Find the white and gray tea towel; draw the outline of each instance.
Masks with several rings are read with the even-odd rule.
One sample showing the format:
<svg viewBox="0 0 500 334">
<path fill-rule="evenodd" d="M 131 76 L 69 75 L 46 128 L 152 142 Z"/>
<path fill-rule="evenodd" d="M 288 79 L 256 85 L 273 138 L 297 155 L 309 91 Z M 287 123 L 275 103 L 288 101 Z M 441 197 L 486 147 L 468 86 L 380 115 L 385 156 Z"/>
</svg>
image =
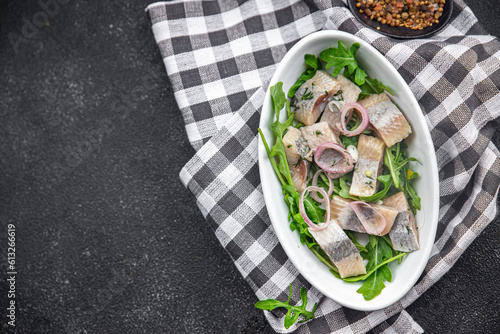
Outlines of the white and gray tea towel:
<svg viewBox="0 0 500 334">
<path fill-rule="evenodd" d="M 500 42 L 485 32 L 471 11 L 462 0 L 455 0 L 452 18 L 446 28 L 428 39 L 398 40 L 386 37 L 361 25 L 341 0 L 261 0 L 217 1 L 188 0 L 154 3 L 148 7 L 152 28 L 184 119 L 189 140 L 197 152 L 181 171 L 180 178 L 195 196 L 200 209 L 213 228 L 217 237 L 259 299 L 287 299 L 290 282 L 296 288 L 291 300 L 299 302 L 298 289 L 307 285 L 310 305 L 318 303 L 315 319 L 284 329 L 282 311 L 265 312 L 268 321 L 277 332 L 316 333 L 361 333 L 371 330 L 375 332 L 419 333 L 423 330 L 404 309 L 408 306 L 446 273 L 469 245 L 495 217 L 497 196 L 500 180 L 500 153 L 491 141 L 500 113 Z M 439 168 L 440 198 L 439 224 L 432 254 L 423 274 L 415 285 L 401 300 L 381 311 L 363 312 L 343 307 L 314 289 L 298 272 L 287 257 L 272 229 L 263 198 L 258 169 L 257 152 L 257 131 L 261 109 L 270 78 L 286 52 L 300 39 L 316 31 L 334 28 L 351 33 L 370 43 L 388 59 L 406 81 L 420 104 L 433 139 Z"/>
</svg>

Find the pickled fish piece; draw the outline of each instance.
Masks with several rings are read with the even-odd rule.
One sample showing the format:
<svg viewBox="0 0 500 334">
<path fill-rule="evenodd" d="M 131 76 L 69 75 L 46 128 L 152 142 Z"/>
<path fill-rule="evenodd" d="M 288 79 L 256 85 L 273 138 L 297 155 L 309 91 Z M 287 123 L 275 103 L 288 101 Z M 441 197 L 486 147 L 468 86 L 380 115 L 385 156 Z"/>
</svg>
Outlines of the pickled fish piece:
<svg viewBox="0 0 500 334">
<path fill-rule="evenodd" d="M 340 108 L 336 105 L 340 102 L 331 100 L 327 105 L 321 117 L 320 121 L 328 123 L 328 124 L 335 135 L 338 137 L 341 133 L 336 124 L 340 122 L 341 116 Z"/>
<path fill-rule="evenodd" d="M 342 229 L 363 233 L 368 233 L 358 216 L 350 204 L 352 200 L 343 198 L 339 196 L 334 196 L 330 203 L 330 217 L 336 220 Z M 378 213 L 376 215 L 362 208 L 360 208 L 364 214 L 364 218 L 367 219 L 370 225 L 376 225 L 380 223 L 380 217 L 385 218 L 385 223 L 384 227 L 379 229 L 382 230 L 376 235 L 385 235 L 390 231 L 398 214 L 396 209 L 384 205 L 368 204 Z"/>
<path fill-rule="evenodd" d="M 374 209 L 386 219 L 386 226 L 379 235 L 385 235 L 390 232 L 397 217 L 399 213 L 398 210 L 395 209 L 391 207 L 384 205 L 371 204 Z"/>
<path fill-rule="evenodd" d="M 299 160 L 299 162 L 292 168 L 290 168 L 291 177 L 292 179 L 293 185 L 298 192 L 301 193 L 307 186 L 307 181 L 309 172 L 309 168 L 310 164 L 308 161 L 304 160 Z"/>
<path fill-rule="evenodd" d="M 335 220 L 331 220 L 330 223 L 326 229 L 318 231 L 310 228 L 309 231 L 320 246 L 339 270 L 339 274 L 342 278 L 366 274 L 366 270 L 365 265 L 359 251 Z"/>
<path fill-rule="evenodd" d="M 287 133 L 283 136 L 283 140 L 284 148 L 288 163 L 291 170 L 296 166 L 300 159 L 304 157 L 310 150 L 305 140 L 302 136 L 301 131 L 291 126 L 287 127 Z"/>
<path fill-rule="evenodd" d="M 302 136 L 305 140 L 310 149 L 304 157 L 307 160 L 311 161 L 315 151 L 320 145 L 327 142 L 339 144 L 338 138 L 333 132 L 328 123 L 324 122 L 320 122 L 309 126 L 305 126 L 300 129 Z"/>
<path fill-rule="evenodd" d="M 339 196 L 334 196 L 330 202 L 330 214 L 331 219 L 335 219 L 340 227 L 344 230 L 348 230 L 362 233 L 366 233 L 365 229 L 356 215 L 354 211 L 348 204 L 353 201 Z"/>
<path fill-rule="evenodd" d="M 339 74 L 336 78 L 340 85 L 340 90 L 336 94 L 331 97 L 331 100 L 326 107 L 320 120 L 322 121 L 326 121 L 334 132 L 336 136 L 339 136 L 340 132 L 336 125 L 336 124 L 340 122 L 341 113 L 340 111 L 344 105 L 348 103 L 357 101 L 360 93 L 361 93 L 361 89 L 351 81 L 343 76 Z"/>
<path fill-rule="evenodd" d="M 370 123 L 375 130 L 377 134 L 384 142 L 387 147 L 390 147 L 408 137 L 412 132 L 410 125 L 402 113 L 392 102 L 389 98 L 386 93 L 376 95 L 372 95 L 360 101 L 359 101 L 367 110 L 368 116 L 369 114 Z"/>
<path fill-rule="evenodd" d="M 382 169 L 385 146 L 383 141 L 375 137 L 367 136 L 362 134 L 359 136 L 358 147 L 359 156 L 356 163 L 351 186 L 350 189 L 350 195 L 367 197 L 376 193 L 379 184 L 378 177 L 381 173 Z"/>
<path fill-rule="evenodd" d="M 354 211 L 368 234 L 377 235 L 384 235 L 388 233 L 391 229 L 398 213 L 396 209 L 381 205 L 372 205 L 365 202 L 359 201 L 351 202 L 349 205 Z"/>
<path fill-rule="evenodd" d="M 395 208 L 399 212 L 392 228 L 389 233 L 389 236 L 393 244 L 393 249 L 404 252 L 410 252 L 419 249 L 418 235 L 418 231 L 416 228 L 416 221 L 412 211 L 410 209 L 406 197 L 402 191 L 383 200 L 384 205 Z"/>
<path fill-rule="evenodd" d="M 299 87 L 295 94 L 292 104 L 296 119 L 306 125 L 311 125 L 315 123 L 325 108 L 329 100 L 340 88 L 339 82 L 326 72 L 319 70 L 314 76 Z"/>
</svg>

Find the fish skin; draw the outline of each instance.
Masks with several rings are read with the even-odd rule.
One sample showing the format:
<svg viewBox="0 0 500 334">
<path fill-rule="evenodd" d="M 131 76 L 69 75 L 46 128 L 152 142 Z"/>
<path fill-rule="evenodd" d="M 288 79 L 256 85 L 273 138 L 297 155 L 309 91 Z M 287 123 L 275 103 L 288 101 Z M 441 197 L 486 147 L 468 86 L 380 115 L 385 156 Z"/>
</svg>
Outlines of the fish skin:
<svg viewBox="0 0 500 334">
<path fill-rule="evenodd" d="M 382 170 L 385 147 L 385 145 L 383 141 L 375 137 L 368 136 L 361 134 L 359 137 L 357 149 L 359 153 L 358 160 L 355 165 L 351 186 L 349 191 L 350 195 L 367 197 L 376 194 L 379 184 L 378 177 Z M 372 174 L 367 175 L 367 171 Z"/>
<path fill-rule="evenodd" d="M 320 70 L 316 72 L 313 78 L 309 79 L 298 88 L 292 102 L 292 111 L 295 113 L 294 118 L 306 125 L 311 125 L 315 123 L 325 108 L 328 101 L 340 88 L 340 83 L 325 71 Z M 303 99 L 306 97 L 312 92 L 312 98 L 308 99 Z"/>
<path fill-rule="evenodd" d="M 304 158 L 307 153 L 310 149 L 302 135 L 301 131 L 290 125 L 287 129 L 287 133 L 283 136 L 283 140 L 284 148 L 288 163 L 291 171 L 296 165 L 299 161 Z"/>
<path fill-rule="evenodd" d="M 400 192 L 383 200 L 384 205 L 395 208 L 399 212 L 396 218 L 393 226 L 389 233 L 389 236 L 393 244 L 393 249 L 404 252 L 411 252 L 419 249 L 418 232 L 416 228 L 416 221 L 412 211 L 409 208 L 408 202 L 403 192 Z"/>
<path fill-rule="evenodd" d="M 357 101 L 360 93 L 361 93 L 361 89 L 351 81 L 345 77 L 339 74 L 336 78 L 340 85 L 340 90 L 333 96 L 332 96 L 331 100 L 326 107 L 321 117 L 320 121 L 324 121 L 328 123 L 334 133 L 338 137 L 341 133 L 336 124 L 340 122 L 341 115 L 340 111 L 345 104 Z M 338 95 L 340 95 L 341 99 L 337 101 L 335 100 Z"/>
<path fill-rule="evenodd" d="M 326 122 L 319 122 L 309 126 L 305 126 L 300 129 L 302 136 L 307 143 L 310 150 L 305 154 L 304 158 L 309 161 L 311 161 L 315 151 L 321 144 L 328 142 L 339 144 L 339 141 L 337 137 Z"/>
<path fill-rule="evenodd" d="M 387 147 L 390 147 L 408 137 L 412 132 L 410 125 L 399 109 L 395 106 L 386 93 L 382 93 L 380 94 L 375 94 L 359 101 L 366 109 L 369 116 L 371 126 L 374 128 L 377 134 L 384 142 Z"/>
<path fill-rule="evenodd" d="M 309 172 L 310 164 L 308 161 L 304 160 L 300 160 L 294 167 L 290 169 L 291 179 L 292 177 L 292 182 L 296 190 L 300 193 L 304 191 L 304 190 L 307 186 L 307 181 Z"/>
<path fill-rule="evenodd" d="M 312 235 L 318 244 L 325 252 L 338 269 L 339 270 L 339 274 L 342 278 L 366 274 L 366 268 L 359 251 L 354 244 L 340 227 L 335 220 L 331 220 L 330 223 L 326 229 L 320 231 L 316 231 L 310 228 L 309 231 Z"/>
<path fill-rule="evenodd" d="M 367 233 L 364 227 L 354 211 L 348 204 L 354 201 L 338 196 L 334 196 L 330 202 L 330 214 L 331 218 L 336 220 L 341 228 L 345 230 L 349 230 L 362 233 Z M 380 214 L 386 219 L 386 226 L 379 235 L 385 235 L 390 231 L 398 215 L 398 211 L 396 209 L 383 205 L 369 204 Z"/>
</svg>

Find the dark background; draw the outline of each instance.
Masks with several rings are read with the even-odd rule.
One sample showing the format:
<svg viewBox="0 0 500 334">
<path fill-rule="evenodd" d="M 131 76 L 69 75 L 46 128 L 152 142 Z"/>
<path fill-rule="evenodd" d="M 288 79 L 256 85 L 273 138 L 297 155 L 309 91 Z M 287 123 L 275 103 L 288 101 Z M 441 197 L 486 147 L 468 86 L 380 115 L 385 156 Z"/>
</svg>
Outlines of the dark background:
<svg viewBox="0 0 500 334">
<path fill-rule="evenodd" d="M 144 9 L 149 1 L 119 1 L 112 2 L 68 1 L 46 20 L 37 1 L 1 1 L 0 6 L 0 240 L 0 296 L 1 332 L 6 331 L 7 223 L 16 226 L 16 282 L 17 328 L 19 333 L 273 333 L 261 312 L 252 306 L 258 300 L 237 270 L 196 207 L 195 200 L 179 181 L 178 172 L 194 153 L 186 137 L 182 120 Z M 497 218 L 472 244 L 449 272 L 407 310 L 428 333 L 500 333 L 499 307 L 500 225 Z M 468 2 L 489 33 L 499 36 L 500 13 L 497 0 Z M 25 21 L 34 21 L 42 27 L 24 31 L 28 37 L 21 41 Z M 498 147 L 500 143 L 498 132 L 494 140 Z"/>
</svg>

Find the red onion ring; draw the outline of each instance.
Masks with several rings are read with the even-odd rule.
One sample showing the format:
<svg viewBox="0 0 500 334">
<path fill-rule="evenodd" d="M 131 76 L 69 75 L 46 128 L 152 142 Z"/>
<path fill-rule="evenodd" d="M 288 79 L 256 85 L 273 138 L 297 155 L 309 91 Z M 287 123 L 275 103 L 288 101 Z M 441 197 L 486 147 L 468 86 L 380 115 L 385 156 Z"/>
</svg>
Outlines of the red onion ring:
<svg viewBox="0 0 500 334">
<path fill-rule="evenodd" d="M 305 188 L 300 197 L 299 202 L 299 209 L 302 216 L 305 221 L 312 230 L 319 231 L 326 229 L 330 223 L 330 207 L 329 198 L 326 192 L 322 188 L 315 186 L 310 186 Z M 320 192 L 323 197 L 320 202 L 327 202 L 326 209 L 326 219 L 324 223 L 318 225 L 313 223 L 309 218 L 305 210 L 304 201 L 305 196 L 308 191 Z"/>
<path fill-rule="evenodd" d="M 361 134 L 365 130 L 369 123 L 369 116 L 365 107 L 359 103 L 355 102 L 351 102 L 344 105 L 341 111 L 341 115 L 340 122 L 336 123 L 337 127 L 345 136 L 350 137 Z M 354 131 L 347 130 L 347 125 L 350 120 L 352 115 L 350 110 L 358 111 L 358 113 L 362 119 L 361 123 Z M 346 116 L 348 117 L 346 121 Z"/>
<path fill-rule="evenodd" d="M 332 179 L 329 175 L 329 174 L 320 169 L 314 175 L 312 181 L 312 186 L 317 186 L 317 181 L 319 174 L 323 172 L 325 174 L 329 181 L 329 186 L 327 194 L 329 198 L 332 195 L 333 191 L 333 183 Z M 312 191 L 310 192 L 313 199 L 317 201 L 318 202 L 322 202 L 323 200 L 317 196 L 317 191 Z"/>
<path fill-rule="evenodd" d="M 317 165 L 324 171 L 328 173 L 334 174 L 345 173 L 350 172 L 354 167 L 353 163 L 353 159 L 351 155 L 341 145 L 334 143 L 329 142 L 319 145 L 314 154 L 314 159 Z M 342 154 L 343 159 L 336 161 L 333 166 L 331 162 L 329 163 L 322 161 L 321 157 L 326 149 L 332 149 Z"/>
<path fill-rule="evenodd" d="M 349 206 L 352 208 L 368 234 L 376 235 L 380 235 L 386 227 L 387 223 L 386 218 L 382 215 L 372 206 L 365 202 L 359 201 L 349 202 Z M 364 206 L 369 209 L 373 213 L 369 216 L 378 216 L 381 222 L 379 225 L 372 223 L 362 214 L 360 206 Z"/>
</svg>

